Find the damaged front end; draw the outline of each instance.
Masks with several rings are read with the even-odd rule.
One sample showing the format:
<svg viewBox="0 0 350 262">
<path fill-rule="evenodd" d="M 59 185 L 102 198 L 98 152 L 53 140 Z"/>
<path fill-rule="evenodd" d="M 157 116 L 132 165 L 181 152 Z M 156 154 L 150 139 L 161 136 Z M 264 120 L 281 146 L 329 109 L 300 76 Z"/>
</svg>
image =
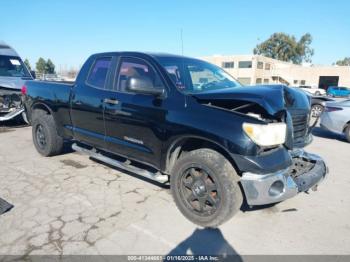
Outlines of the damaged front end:
<svg viewBox="0 0 350 262">
<path fill-rule="evenodd" d="M 301 192 L 307 192 L 309 189 L 316 190 L 318 185 L 326 176 L 328 172 L 328 169 L 325 163 L 318 155 L 310 154 L 302 150 L 291 151 L 292 160 L 292 164 L 289 168 L 272 173 L 266 174 L 257 174 L 246 172 L 242 176 L 241 181 L 247 201 L 248 205 L 261 205 L 279 202 L 295 196 L 296 195 Z"/>
<path fill-rule="evenodd" d="M 238 88 L 229 92 L 207 93 L 196 95 L 199 102 L 205 105 L 222 109 L 245 115 L 260 120 L 262 124 L 273 126 L 277 123 L 284 123 L 287 125 L 284 142 L 268 147 L 261 146 L 263 143 L 258 143 L 252 139 L 255 144 L 260 148 L 255 155 L 246 156 L 231 154 L 241 172 L 241 182 L 248 205 L 261 205 L 283 201 L 296 195 L 300 192 L 305 192 L 311 189 L 316 189 L 318 184 L 323 180 L 328 172 L 328 169 L 325 163 L 319 156 L 305 152 L 302 148 L 311 143 L 312 139 L 310 123 L 310 99 L 304 94 L 294 89 L 283 86 L 260 86 L 258 87 L 250 87 Z"/>
<path fill-rule="evenodd" d="M 21 116 L 26 120 L 24 109 L 21 99 L 21 91 L 16 89 L 9 88 L 0 86 L 0 122 L 5 121 L 7 121 L 15 118 L 19 116 Z"/>
</svg>

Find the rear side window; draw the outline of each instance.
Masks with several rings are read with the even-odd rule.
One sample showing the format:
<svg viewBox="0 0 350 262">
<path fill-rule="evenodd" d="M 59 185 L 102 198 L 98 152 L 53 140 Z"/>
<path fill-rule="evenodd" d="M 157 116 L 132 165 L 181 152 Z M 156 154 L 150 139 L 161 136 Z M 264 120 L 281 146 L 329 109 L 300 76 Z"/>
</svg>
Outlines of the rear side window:
<svg viewBox="0 0 350 262">
<path fill-rule="evenodd" d="M 107 77 L 108 72 L 111 64 L 111 57 L 104 57 L 102 58 L 97 58 L 94 63 L 90 71 L 87 81 L 87 83 L 95 87 L 100 88 L 105 88 Z"/>
</svg>

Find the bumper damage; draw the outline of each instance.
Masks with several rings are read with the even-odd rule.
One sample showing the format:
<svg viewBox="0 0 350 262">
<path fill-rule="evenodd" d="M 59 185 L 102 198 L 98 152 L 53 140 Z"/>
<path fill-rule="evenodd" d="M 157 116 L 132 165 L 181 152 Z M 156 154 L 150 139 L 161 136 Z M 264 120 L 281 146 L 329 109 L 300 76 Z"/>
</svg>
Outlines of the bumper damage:
<svg viewBox="0 0 350 262">
<path fill-rule="evenodd" d="M 316 189 L 318 184 L 324 179 L 328 172 L 328 169 L 323 159 L 316 155 L 307 153 L 301 149 L 290 153 L 292 158 L 292 165 L 286 169 L 273 173 L 263 175 L 259 174 L 249 173 L 247 172 L 242 175 L 241 181 L 247 201 L 248 205 L 263 205 L 282 201 L 295 196 L 300 192 L 304 192 L 310 189 Z"/>
<path fill-rule="evenodd" d="M 16 117 L 24 112 L 24 108 L 22 105 L 22 103 L 20 95 L 20 91 L 16 90 L 11 90 L 4 88 L 0 88 L 0 122 L 10 120 Z"/>
</svg>

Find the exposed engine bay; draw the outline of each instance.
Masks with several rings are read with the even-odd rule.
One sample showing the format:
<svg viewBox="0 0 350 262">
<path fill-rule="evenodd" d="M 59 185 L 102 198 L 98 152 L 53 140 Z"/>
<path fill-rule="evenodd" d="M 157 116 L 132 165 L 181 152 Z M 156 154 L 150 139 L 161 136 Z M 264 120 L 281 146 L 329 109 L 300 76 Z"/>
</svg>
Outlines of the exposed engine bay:
<svg viewBox="0 0 350 262">
<path fill-rule="evenodd" d="M 205 105 L 214 107 L 228 110 L 244 114 L 260 120 L 264 121 L 268 123 L 275 122 L 277 122 L 276 118 L 269 115 L 264 108 L 257 104 L 258 103 L 243 101 L 238 100 L 234 101 L 218 100 L 214 100 L 209 102 L 207 101 L 203 101 Z"/>
<path fill-rule="evenodd" d="M 21 92 L 18 90 L 9 89 L 9 88 L 0 87 L 0 122 L 10 120 L 20 115 L 24 112 L 24 110 L 21 99 Z M 26 118 L 23 119 L 26 121 Z"/>
<path fill-rule="evenodd" d="M 311 129 L 309 126 L 310 103 L 305 96 L 293 90 L 286 87 L 280 88 L 272 86 L 273 87 L 251 87 L 243 92 L 238 89 L 236 90 L 232 90 L 231 93 L 224 93 L 224 92 L 215 94 L 209 93 L 196 94 L 195 96 L 201 104 L 219 109 L 246 115 L 257 119 L 266 123 L 266 124 L 283 122 L 286 123 L 288 128 L 285 146 L 290 149 L 304 147 L 312 141 L 312 136 L 310 136 Z M 268 91 L 276 92 L 276 94 L 265 98 L 261 93 L 265 89 L 270 88 Z M 292 94 L 301 99 L 293 99 Z"/>
</svg>

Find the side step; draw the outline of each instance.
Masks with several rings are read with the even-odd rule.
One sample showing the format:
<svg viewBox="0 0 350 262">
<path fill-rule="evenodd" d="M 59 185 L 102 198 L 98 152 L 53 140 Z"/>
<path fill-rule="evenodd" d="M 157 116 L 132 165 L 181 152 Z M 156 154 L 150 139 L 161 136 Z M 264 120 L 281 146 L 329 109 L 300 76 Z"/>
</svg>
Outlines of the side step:
<svg viewBox="0 0 350 262">
<path fill-rule="evenodd" d="M 94 149 L 90 150 L 79 146 L 75 143 L 71 146 L 73 150 L 78 152 L 89 156 L 100 161 L 116 167 L 136 174 L 156 181 L 161 183 L 165 183 L 169 181 L 168 176 L 164 175 L 159 172 L 155 173 L 133 166 L 130 163 L 130 161 L 122 162 L 116 160 L 99 153 Z"/>
</svg>

